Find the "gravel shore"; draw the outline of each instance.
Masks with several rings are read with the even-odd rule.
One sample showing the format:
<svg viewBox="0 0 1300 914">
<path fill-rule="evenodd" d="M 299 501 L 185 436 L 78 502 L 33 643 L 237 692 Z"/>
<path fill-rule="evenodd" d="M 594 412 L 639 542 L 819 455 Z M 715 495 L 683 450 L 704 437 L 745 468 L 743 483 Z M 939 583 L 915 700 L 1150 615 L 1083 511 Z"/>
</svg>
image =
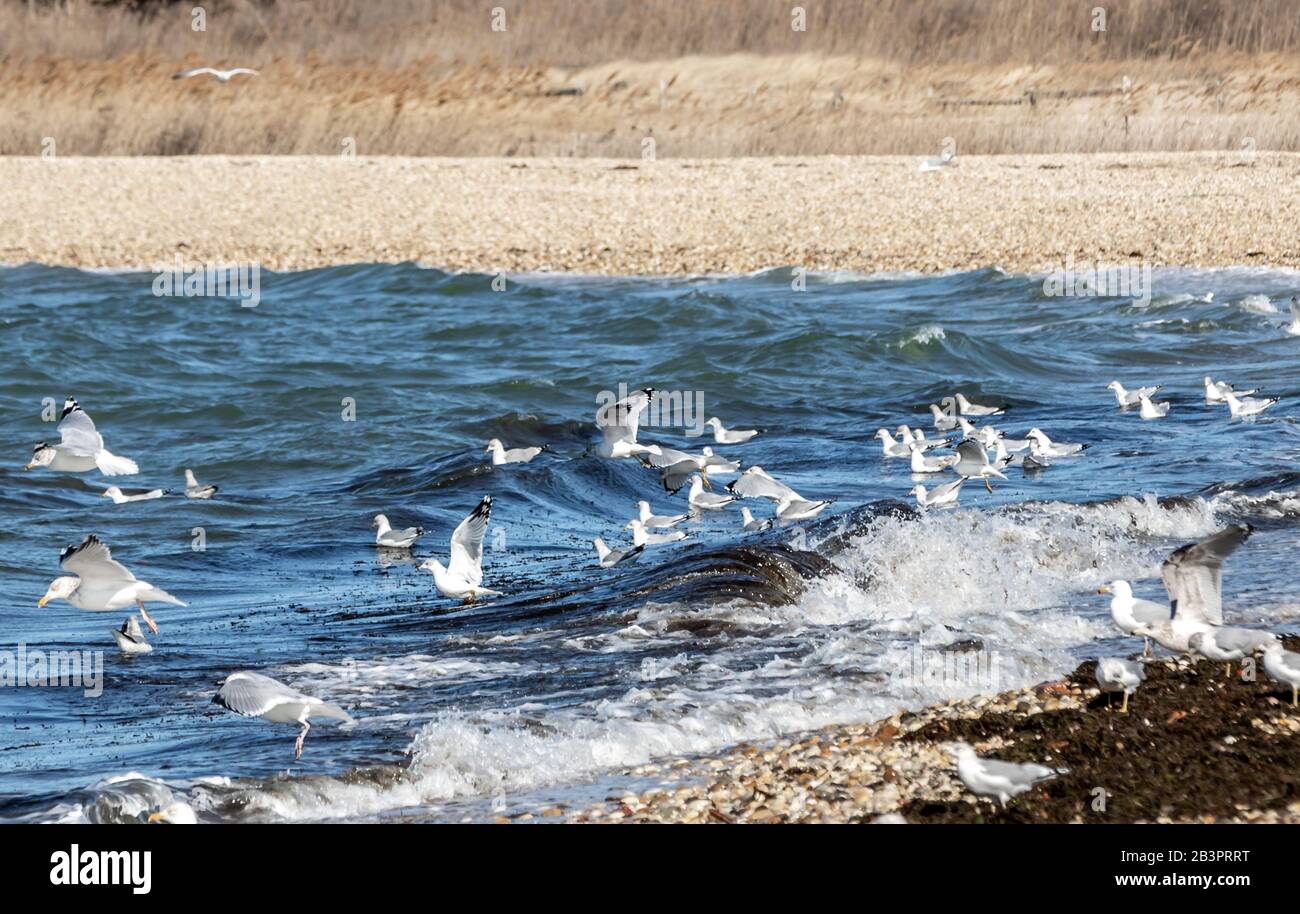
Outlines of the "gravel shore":
<svg viewBox="0 0 1300 914">
<path fill-rule="evenodd" d="M 962 157 L 949 167 L 923 174 L 911 157 L 848 157 L 685 160 L 350 158 L 338 157 L 0 158 L 0 262 L 149 269 L 162 264 L 255 262 L 280 271 L 343 263 L 417 261 L 440 268 L 486 272 L 560 271 L 666 275 L 749 271 L 785 265 L 819 271 L 945 271 L 997 266 L 1014 271 L 1051 270 L 1073 261 L 1111 263 L 1140 259 L 1155 265 L 1300 267 L 1300 154 L 1226 152 Z"/>
<path fill-rule="evenodd" d="M 1111 707 L 1093 680 L 1095 661 L 1088 661 L 1063 680 L 1001 694 L 954 701 L 869 724 L 835 727 L 768 745 L 739 745 L 720 757 L 669 761 L 640 767 L 629 774 L 663 779 L 665 787 L 608 799 L 605 804 L 568 814 L 575 822 L 774 823 L 969 822 L 1051 823 L 1118 822 L 1300 822 L 1300 783 L 1294 775 L 1300 762 L 1300 713 L 1290 707 L 1290 691 L 1260 674 L 1256 682 L 1226 677 L 1222 664 L 1168 658 L 1147 664 L 1147 678 L 1126 715 Z M 1002 807 L 965 790 L 945 747 L 953 739 L 971 743 L 982 756 L 1068 768 L 1069 773 L 1046 782 Z M 1287 646 L 1295 651 L 1297 638 L 1286 638 Z"/>
</svg>

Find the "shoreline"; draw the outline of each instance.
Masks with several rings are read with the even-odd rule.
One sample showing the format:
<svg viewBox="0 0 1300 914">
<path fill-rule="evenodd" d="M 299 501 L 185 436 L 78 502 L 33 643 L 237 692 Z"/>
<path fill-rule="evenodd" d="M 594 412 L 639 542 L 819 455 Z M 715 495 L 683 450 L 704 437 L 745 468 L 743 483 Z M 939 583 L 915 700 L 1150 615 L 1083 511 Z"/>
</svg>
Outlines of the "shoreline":
<svg viewBox="0 0 1300 914">
<path fill-rule="evenodd" d="M 836 725 L 766 743 L 742 743 L 709 757 L 666 759 L 625 772 L 638 778 L 673 774 L 673 783 L 615 797 L 584 809 L 541 812 L 574 823 L 774 824 L 779 823 L 1300 823 L 1300 795 L 1288 774 L 1300 763 L 1300 711 L 1290 707 L 1288 690 L 1260 672 L 1256 682 L 1225 678 L 1220 663 L 1165 657 L 1147 664 L 1148 679 L 1132 698 L 1127 715 L 1108 707 L 1093 678 L 1096 661 L 1085 661 L 1066 677 L 1027 688 L 951 700 L 869 723 Z M 961 785 L 944 745 L 962 739 L 988 757 L 1068 768 L 1067 772 L 1002 806 L 976 797 Z M 1300 636 L 1283 636 L 1288 649 L 1296 650 Z M 1187 778 L 1197 781 L 1197 790 L 1187 790 Z"/>
<path fill-rule="evenodd" d="M 749 273 L 780 266 L 815 272 L 930 273 L 988 268 L 1035 274 L 1073 263 L 1217 267 L 1239 266 L 1300 267 L 1300 153 L 1230 152 L 963 156 L 939 171 L 921 172 L 915 156 L 712 159 L 472 159 L 321 157 L 0 158 L 0 262 L 144 270 L 176 260 L 208 264 L 255 263 L 273 270 L 297 270 L 341 264 L 419 262 L 451 271 L 672 276 Z"/>
</svg>

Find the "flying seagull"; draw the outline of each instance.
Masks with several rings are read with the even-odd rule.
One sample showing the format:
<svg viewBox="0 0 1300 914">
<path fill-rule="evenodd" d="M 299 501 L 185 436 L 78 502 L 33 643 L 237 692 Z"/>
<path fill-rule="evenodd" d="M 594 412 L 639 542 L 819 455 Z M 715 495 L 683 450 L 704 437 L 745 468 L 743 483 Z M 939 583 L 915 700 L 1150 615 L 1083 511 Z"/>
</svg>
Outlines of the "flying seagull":
<svg viewBox="0 0 1300 914">
<path fill-rule="evenodd" d="M 60 561 L 63 568 L 77 576 L 64 576 L 54 579 L 37 605 L 42 608 L 52 599 L 62 599 L 79 609 L 91 611 L 115 610 L 134 604 L 138 606 L 141 617 L 155 635 L 158 628 L 145 609 L 145 602 L 157 602 L 182 606 L 186 604 L 162 590 L 136 578 L 130 571 L 112 558 L 109 548 L 93 535 L 89 535 L 77 546 L 69 546 L 61 552 Z"/>
<path fill-rule="evenodd" d="M 649 405 L 654 395 L 654 388 L 646 388 L 635 392 L 624 399 L 603 407 L 596 413 L 596 424 L 602 435 L 602 440 L 597 447 L 598 456 L 611 459 L 623 459 L 648 454 L 659 454 L 659 446 L 640 444 L 636 441 L 640 416 Z"/>
<path fill-rule="evenodd" d="M 223 70 L 210 67 L 199 67 L 177 73 L 172 76 L 173 80 L 190 78 L 202 75 L 210 75 L 222 83 L 228 83 L 235 75 L 246 75 L 255 76 L 259 75 L 258 71 L 253 69 L 240 67 L 227 70 Z"/>
<path fill-rule="evenodd" d="M 432 571 L 436 588 L 446 596 L 469 603 L 481 596 L 500 596 L 501 592 L 482 587 L 483 574 L 481 566 L 483 554 L 482 546 L 490 516 L 492 500 L 490 495 L 484 497 L 476 507 L 456 528 L 450 540 L 448 565 L 444 567 L 437 559 L 430 558 L 417 567 Z"/>
<path fill-rule="evenodd" d="M 257 717 L 272 723 L 299 724 L 301 728 L 295 743 L 295 760 L 301 757 L 305 737 L 310 729 L 309 717 L 333 718 L 350 724 L 352 717 L 339 706 L 302 693 L 270 677 L 251 671 L 239 671 L 226 676 L 212 702 L 242 716 Z"/>
<path fill-rule="evenodd" d="M 972 438 L 958 443 L 956 449 L 958 460 L 954 467 L 954 471 L 963 478 L 978 478 L 983 481 L 988 491 L 992 493 L 989 477 L 994 476 L 1004 479 L 1008 478 L 1001 471 L 989 463 L 988 456 L 982 444 Z"/>
<path fill-rule="evenodd" d="M 1148 623 L 1136 629 L 1134 633 L 1154 640 L 1171 651 L 1184 652 L 1190 650 L 1190 639 L 1193 634 L 1207 631 L 1223 622 L 1221 595 L 1222 562 L 1249 538 L 1254 529 L 1245 523 L 1227 527 L 1196 543 L 1183 546 L 1171 553 L 1161 566 L 1161 575 L 1170 599 L 1172 616 Z"/>
<path fill-rule="evenodd" d="M 44 467 L 57 472 L 86 472 L 96 468 L 105 476 L 138 474 L 138 466 L 134 461 L 111 454 L 104 446 L 103 438 L 97 431 L 94 423 L 74 398 L 68 397 L 65 402 L 58 427 L 61 438 L 60 444 L 50 445 L 43 441 L 35 446 L 32 457 L 26 468 Z"/>
</svg>

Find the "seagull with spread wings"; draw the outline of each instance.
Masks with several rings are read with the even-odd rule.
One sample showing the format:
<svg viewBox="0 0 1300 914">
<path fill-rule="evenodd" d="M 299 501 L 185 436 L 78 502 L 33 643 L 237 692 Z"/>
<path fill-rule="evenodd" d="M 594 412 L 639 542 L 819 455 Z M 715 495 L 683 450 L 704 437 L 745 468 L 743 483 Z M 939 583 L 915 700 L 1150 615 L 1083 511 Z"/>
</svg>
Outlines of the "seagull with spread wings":
<svg viewBox="0 0 1300 914">
<path fill-rule="evenodd" d="M 155 635 L 159 630 L 146 611 L 145 602 L 156 602 L 182 606 L 186 604 L 164 591 L 136 578 L 125 566 L 112 559 L 110 549 L 94 535 L 90 535 L 78 546 L 70 546 L 61 551 L 60 562 L 63 568 L 74 575 L 55 578 L 37 605 L 42 609 L 50 600 L 62 599 L 79 609 L 90 611 L 114 610 L 137 604 L 141 617 Z"/>
<path fill-rule="evenodd" d="M 446 568 L 437 559 L 429 558 L 418 567 L 432 572 L 437 590 L 446 596 L 466 602 L 472 602 L 480 596 L 500 596 L 501 592 L 482 587 L 483 573 L 482 569 L 483 543 L 491 512 L 492 499 L 490 495 L 484 497 L 476 507 L 456 528 L 450 540 L 449 559 Z"/>
<path fill-rule="evenodd" d="M 210 67 L 199 67 L 177 73 L 172 76 L 173 80 L 190 78 L 203 75 L 210 75 L 223 84 L 228 82 L 237 75 L 246 75 L 255 76 L 259 75 L 258 71 L 250 68 L 239 67 L 227 70 L 223 70 Z"/>
<path fill-rule="evenodd" d="M 661 450 L 657 445 L 642 445 L 637 442 L 638 424 L 641 415 L 649 405 L 655 393 L 654 388 L 647 388 L 636 391 L 622 400 L 607 405 L 598 410 L 595 421 L 603 437 L 597 448 L 598 456 L 610 459 L 624 459 L 642 455 L 659 454 Z"/>
<path fill-rule="evenodd" d="M 1253 528 L 1245 524 L 1235 524 L 1196 543 L 1183 546 L 1171 553 L 1162 565 L 1161 575 L 1170 600 L 1171 617 L 1150 621 L 1134 630 L 1134 634 L 1151 638 L 1171 651 L 1186 652 L 1191 649 L 1190 640 L 1194 634 L 1207 632 L 1223 623 L 1221 590 L 1223 561 L 1252 535 Z"/>
<path fill-rule="evenodd" d="M 776 504 L 776 521 L 785 524 L 813 518 L 831 504 L 831 500 L 813 501 L 804 498 L 790 487 L 776 480 L 758 466 L 751 466 L 745 470 L 737 480 L 727 486 L 727 490 L 738 496 L 766 498 Z"/>
<path fill-rule="evenodd" d="M 31 460 L 24 469 L 43 467 L 58 472 L 86 472 L 97 468 L 105 476 L 138 474 L 138 466 L 134 461 L 114 455 L 105 448 L 103 438 L 98 432 L 94 423 L 74 398 L 68 397 L 65 401 L 60 421 L 57 427 L 61 437 L 60 444 L 50 445 L 43 441 L 35 446 Z"/>
<path fill-rule="evenodd" d="M 238 671 L 231 674 L 223 681 L 213 702 L 241 716 L 256 717 L 272 723 L 297 724 L 301 726 L 295 745 L 295 760 L 301 757 L 305 738 L 310 728 L 309 717 L 324 717 L 351 723 L 353 718 L 339 706 L 305 694 L 268 676 L 250 671 Z"/>
</svg>

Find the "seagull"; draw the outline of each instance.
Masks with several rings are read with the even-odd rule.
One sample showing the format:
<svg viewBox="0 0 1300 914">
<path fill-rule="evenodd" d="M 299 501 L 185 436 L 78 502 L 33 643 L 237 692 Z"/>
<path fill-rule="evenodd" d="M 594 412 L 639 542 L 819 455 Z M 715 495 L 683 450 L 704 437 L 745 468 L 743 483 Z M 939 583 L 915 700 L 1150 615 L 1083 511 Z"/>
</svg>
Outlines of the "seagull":
<svg viewBox="0 0 1300 914">
<path fill-rule="evenodd" d="M 138 501 L 151 500 L 163 497 L 167 493 L 163 489 L 123 491 L 119 486 L 111 486 L 103 492 L 101 497 L 111 498 L 115 504 L 121 504 Z"/>
<path fill-rule="evenodd" d="M 598 536 L 591 541 L 597 552 L 599 565 L 603 568 L 612 567 L 624 561 L 632 562 L 637 560 L 644 550 L 645 545 L 637 545 L 627 550 L 611 550 Z"/>
<path fill-rule="evenodd" d="M 958 416 L 956 419 L 958 427 L 962 434 L 962 440 L 978 436 L 978 431 L 974 425 L 967 419 L 963 416 Z"/>
<path fill-rule="evenodd" d="M 530 447 L 513 449 L 505 449 L 499 438 L 492 438 L 487 443 L 485 453 L 491 453 L 493 466 L 497 466 L 514 463 L 526 463 L 530 461 L 543 451 L 543 447 L 534 446 Z"/>
<path fill-rule="evenodd" d="M 25 468 L 44 467 L 57 472 L 85 472 L 96 468 L 105 476 L 138 474 L 138 466 L 134 461 L 111 454 L 104 446 L 103 438 L 97 431 L 94 423 L 74 398 L 68 397 L 65 402 L 58 427 L 61 438 L 60 443 L 52 446 L 43 441 L 36 445 L 31 459 Z"/>
<path fill-rule="evenodd" d="M 720 444 L 739 444 L 754 438 L 759 434 L 760 430 L 727 429 L 722 426 L 721 421 L 716 417 L 712 417 L 704 424 L 712 429 L 715 443 Z"/>
<path fill-rule="evenodd" d="M 776 520 L 783 524 L 810 519 L 830 505 L 831 501 L 812 501 L 805 499 L 790 487 L 777 481 L 758 466 L 751 466 L 744 471 L 740 478 L 727 486 L 728 491 L 743 497 L 761 497 L 769 499 L 777 505 Z"/>
<path fill-rule="evenodd" d="M 714 454 L 711 447 L 705 445 L 700 453 L 703 460 L 702 470 L 710 470 L 716 474 L 729 475 L 738 472 L 740 465 L 739 461 L 733 461 Z"/>
<path fill-rule="evenodd" d="M 955 466 L 960 458 L 956 455 L 944 455 L 933 458 L 927 458 L 919 447 L 913 446 L 911 452 L 910 470 L 912 474 L 918 475 L 939 473 L 950 467 Z"/>
<path fill-rule="evenodd" d="M 938 405 L 930 404 L 929 408 L 933 418 L 933 423 L 936 430 L 941 432 L 950 431 L 956 428 L 958 424 L 957 418 L 944 412 Z"/>
<path fill-rule="evenodd" d="M 708 478 L 711 456 L 703 454 L 697 455 L 667 447 L 656 447 L 656 452 L 639 455 L 637 459 L 646 467 L 659 470 L 661 474 L 661 482 L 666 492 L 674 495 L 697 473 L 701 474 L 705 487 L 712 488 Z M 724 462 L 728 468 L 738 469 L 739 463 Z"/>
<path fill-rule="evenodd" d="M 1225 678 L 1231 675 L 1232 661 L 1241 659 L 1257 651 L 1265 650 L 1278 639 L 1272 633 L 1232 626 L 1217 626 L 1203 632 L 1194 633 L 1189 639 L 1189 646 L 1192 651 L 1212 661 L 1225 662 Z"/>
<path fill-rule="evenodd" d="M 1289 309 L 1292 316 L 1292 321 L 1286 328 L 1287 333 L 1291 335 L 1300 335 L 1300 296 L 1292 296 L 1289 305 Z"/>
<path fill-rule="evenodd" d="M 602 441 L 597 447 L 597 455 L 609 459 L 624 459 L 640 455 L 660 453 L 660 447 L 653 445 L 640 445 L 636 440 L 640 415 L 649 405 L 654 395 L 654 388 L 645 388 L 637 391 L 624 399 L 600 408 L 596 415 L 596 424 L 602 434 Z"/>
<path fill-rule="evenodd" d="M 409 549 L 424 532 L 423 528 L 417 527 L 405 528 L 398 531 L 392 528 L 388 518 L 383 514 L 379 514 L 374 517 L 372 526 L 378 528 L 376 536 L 376 545 L 381 547 L 401 549 Z"/>
<path fill-rule="evenodd" d="M 1265 669 L 1274 680 L 1290 685 L 1292 689 L 1292 706 L 1297 707 L 1297 694 L 1300 689 L 1300 654 L 1284 649 L 1280 641 L 1274 641 L 1264 652 L 1263 657 Z"/>
<path fill-rule="evenodd" d="M 950 150 L 946 150 L 938 156 L 926 158 L 920 163 L 919 172 L 936 171 L 952 165 L 955 159 L 955 153 Z"/>
<path fill-rule="evenodd" d="M 876 432 L 875 437 L 881 441 L 883 456 L 889 458 L 906 457 L 920 447 L 911 440 L 910 433 L 904 435 L 904 441 L 895 441 L 888 429 L 882 428 Z"/>
<path fill-rule="evenodd" d="M 989 463 L 987 453 L 979 442 L 972 440 L 967 440 L 959 443 L 956 447 L 958 460 L 953 468 L 958 475 L 965 478 L 981 478 L 988 491 L 992 493 L 989 477 L 994 476 L 1004 479 L 1008 478 L 1000 470 Z"/>
<path fill-rule="evenodd" d="M 1135 692 L 1146 676 L 1140 662 L 1109 657 L 1098 659 L 1095 675 L 1098 685 L 1103 691 L 1110 693 L 1123 691 L 1123 702 L 1120 712 L 1127 713 L 1128 700 L 1130 695 Z"/>
<path fill-rule="evenodd" d="M 1043 432 L 1037 428 L 1033 428 L 1027 433 L 1026 437 L 1031 440 L 1036 440 L 1041 451 L 1039 456 L 1050 457 L 1062 457 L 1078 455 L 1090 445 L 1077 443 L 1065 444 L 1054 442 Z"/>
<path fill-rule="evenodd" d="M 734 495 L 725 496 L 704 491 L 704 482 L 700 474 L 691 476 L 691 486 L 687 502 L 695 513 L 702 509 L 707 510 L 721 510 L 728 504 L 736 500 Z"/>
<path fill-rule="evenodd" d="M 981 796 L 996 797 L 1003 806 L 1012 798 L 1027 791 L 1034 785 L 1060 775 L 1068 774 L 1068 769 L 1055 769 L 1034 763 L 1022 764 L 978 757 L 971 746 L 963 742 L 956 742 L 949 747 L 950 753 L 957 762 L 958 777 L 971 792 Z"/>
<path fill-rule="evenodd" d="M 1225 393 L 1231 392 L 1239 397 L 1257 393 L 1259 389 L 1236 391 L 1230 383 L 1221 381 L 1215 382 L 1207 374 L 1204 378 L 1205 394 L 1205 400 L 1207 404 L 1211 404 L 1225 401 Z"/>
<path fill-rule="evenodd" d="M 210 75 L 222 83 L 228 83 L 235 75 L 247 75 L 256 76 L 260 74 L 254 69 L 240 67 L 227 70 L 222 70 L 209 67 L 200 67 L 176 73 L 172 76 L 172 80 L 190 78 L 201 75 Z"/>
<path fill-rule="evenodd" d="M 339 706 L 302 693 L 272 678 L 253 671 L 238 671 L 226 676 L 212 702 L 243 716 L 260 718 L 271 723 L 298 724 L 302 726 L 295 743 L 295 761 L 301 757 L 305 737 L 310 729 L 309 717 L 333 718 L 350 724 L 352 717 Z"/>
<path fill-rule="evenodd" d="M 985 406 L 972 403 L 960 392 L 954 395 L 960 414 L 974 417 L 1003 415 L 1006 409 L 999 407 Z"/>
<path fill-rule="evenodd" d="M 153 648 L 146 639 L 135 617 L 131 616 L 126 619 L 121 627 L 110 631 L 122 653 L 127 654 L 139 654 L 151 652 Z"/>
<path fill-rule="evenodd" d="M 920 429 L 912 430 L 906 425 L 900 425 L 897 432 L 900 437 L 900 443 L 907 447 L 908 440 L 926 450 L 946 446 L 949 442 L 949 438 L 926 439 L 924 431 Z M 905 453 L 899 456 L 906 456 Z"/>
<path fill-rule="evenodd" d="M 773 523 L 772 519 L 755 519 L 750 511 L 748 507 L 742 506 L 741 511 L 744 532 L 753 532 L 764 531 L 770 529 Z"/>
<path fill-rule="evenodd" d="M 966 481 L 966 477 L 961 477 L 954 482 L 942 484 L 928 491 L 925 485 L 917 484 L 907 494 L 915 496 L 919 508 L 925 508 L 956 504 L 958 499 L 959 491 Z"/>
<path fill-rule="evenodd" d="M 1170 407 L 1170 403 L 1165 401 L 1158 404 L 1153 402 L 1148 396 L 1143 395 L 1139 397 L 1140 407 L 1140 415 L 1142 419 L 1147 420 L 1162 418 L 1168 414 Z"/>
<path fill-rule="evenodd" d="M 648 533 L 641 519 L 634 519 L 625 525 L 625 529 L 631 529 L 633 533 L 633 541 L 635 546 L 655 545 L 684 540 L 688 536 L 684 531 L 678 530 L 662 534 Z"/>
<path fill-rule="evenodd" d="M 1129 391 L 1118 380 L 1114 380 L 1106 387 L 1114 392 L 1115 397 L 1120 407 L 1126 408 L 1138 405 L 1142 396 L 1151 397 L 1162 389 L 1162 385 L 1142 387 Z"/>
<path fill-rule="evenodd" d="M 203 485 L 199 484 L 191 469 L 185 469 L 186 487 L 186 497 L 196 499 L 210 499 L 218 490 L 218 486 L 214 485 Z"/>
<path fill-rule="evenodd" d="M 445 596 L 471 603 L 480 596 L 501 596 L 501 592 L 482 587 L 482 545 L 490 517 L 492 499 L 490 495 L 484 497 L 471 513 L 455 529 L 450 540 L 448 565 L 444 567 L 436 558 L 429 558 L 417 567 L 432 571 L 436 589 Z"/>
<path fill-rule="evenodd" d="M 76 608 L 89 611 L 115 610 L 134 604 L 138 606 L 141 617 L 155 635 L 158 628 L 145 609 L 145 602 L 158 602 L 181 606 L 186 604 L 162 590 L 136 578 L 130 571 L 112 558 L 109 548 L 93 535 L 88 535 L 79 546 L 68 546 L 60 553 L 60 563 L 64 569 L 76 575 L 55 578 L 37 605 L 41 609 L 52 599 L 63 599 Z"/>
<path fill-rule="evenodd" d="M 1170 598 L 1172 617 L 1148 623 L 1136 629 L 1135 634 L 1151 638 L 1171 651 L 1184 652 L 1189 651 L 1191 635 L 1222 625 L 1221 581 L 1223 561 L 1252 535 L 1253 528 L 1244 523 L 1227 527 L 1196 543 L 1183 546 L 1171 553 L 1161 566 L 1161 575 Z"/>
<path fill-rule="evenodd" d="M 639 513 L 638 517 L 646 529 L 662 529 L 674 527 L 687 519 L 688 515 L 684 514 L 676 515 L 653 515 L 647 501 L 642 500 L 636 503 Z"/>
<path fill-rule="evenodd" d="M 987 450 L 996 448 L 999 442 L 1002 446 L 1002 450 L 1013 453 L 1019 453 L 1030 448 L 1031 443 L 1028 438 L 1020 439 L 1009 439 L 999 430 L 990 425 L 980 429 L 977 437 Z"/>
<path fill-rule="evenodd" d="M 1258 415 L 1279 401 L 1279 398 L 1262 398 L 1246 397 L 1240 400 L 1233 391 L 1225 391 L 1223 396 L 1229 407 L 1231 417 L 1236 418 Z"/>
<path fill-rule="evenodd" d="M 1172 614 L 1168 605 L 1134 597 L 1130 583 L 1125 580 L 1114 580 L 1110 584 L 1099 588 L 1097 593 L 1112 594 L 1110 605 L 1112 617 L 1117 627 L 1127 634 L 1135 634 L 1148 624 L 1159 623 L 1170 619 Z M 1150 638 L 1144 638 L 1145 645 L 1144 653 L 1150 653 Z"/>
</svg>

